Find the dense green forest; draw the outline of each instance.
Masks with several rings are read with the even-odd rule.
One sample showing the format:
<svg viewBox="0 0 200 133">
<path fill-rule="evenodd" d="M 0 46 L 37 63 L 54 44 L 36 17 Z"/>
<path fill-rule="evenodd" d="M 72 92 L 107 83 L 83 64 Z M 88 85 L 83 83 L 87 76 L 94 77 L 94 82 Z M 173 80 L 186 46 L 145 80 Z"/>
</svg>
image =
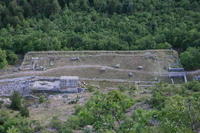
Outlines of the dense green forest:
<svg viewBox="0 0 200 133">
<path fill-rule="evenodd" d="M 13 64 L 16 62 L 17 58 L 16 54 L 24 54 L 29 51 L 52 50 L 133 50 L 156 49 L 167 49 L 171 48 L 175 49 L 182 54 L 181 60 L 186 69 L 198 69 L 200 66 L 200 60 L 198 57 L 200 49 L 200 1 L 198 0 L 40 0 L 0 0 L 0 56 L 0 67 L 2 68 L 7 64 Z M 194 64 L 187 63 L 193 59 Z M 194 51 L 193 53 L 190 47 L 194 47 Z"/>
</svg>

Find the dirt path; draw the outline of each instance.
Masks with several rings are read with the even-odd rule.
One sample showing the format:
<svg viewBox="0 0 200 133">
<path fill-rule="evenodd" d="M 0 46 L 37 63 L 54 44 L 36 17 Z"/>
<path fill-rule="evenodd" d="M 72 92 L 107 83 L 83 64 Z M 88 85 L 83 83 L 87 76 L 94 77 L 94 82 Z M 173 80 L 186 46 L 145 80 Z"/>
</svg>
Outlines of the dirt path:
<svg viewBox="0 0 200 133">
<path fill-rule="evenodd" d="M 168 76 L 169 73 L 167 72 L 159 74 L 161 73 L 159 72 L 147 72 L 140 70 L 123 69 L 119 68 L 115 68 L 107 66 L 95 65 L 79 65 L 77 66 L 65 66 L 53 68 L 49 69 L 45 71 L 25 71 L 17 72 L 12 74 L 8 74 L 2 75 L 0 77 L 1 79 L 11 77 L 29 76 L 36 76 L 42 74 L 49 73 L 47 72 L 52 72 L 56 71 L 60 69 L 68 69 L 85 68 L 100 68 L 98 69 L 104 68 L 108 70 L 113 70 L 123 72 L 131 72 L 145 74 L 153 75 Z M 197 71 L 187 71 L 185 72 L 189 75 L 197 74 L 200 74 L 200 70 L 195 70 Z"/>
<path fill-rule="evenodd" d="M 36 76 L 38 75 L 47 73 L 56 71 L 62 69 L 69 69 L 84 68 L 100 68 L 98 69 L 104 68 L 108 70 L 114 70 L 124 72 L 131 72 L 144 74 L 155 75 L 159 75 L 159 72 L 147 72 L 140 70 L 142 71 L 138 70 L 124 69 L 109 67 L 109 66 L 93 65 L 81 65 L 77 66 L 66 66 L 58 67 L 46 70 L 47 71 L 26 71 L 18 72 L 11 74 L 9 74 L 1 75 L 0 78 L 17 77 L 22 76 L 27 76 L 31 75 L 32 76 Z M 163 75 L 165 75 L 168 73 L 163 73 Z"/>
<path fill-rule="evenodd" d="M 193 71 L 186 71 L 187 74 L 190 75 L 200 74 L 200 70 L 197 70 Z"/>
</svg>

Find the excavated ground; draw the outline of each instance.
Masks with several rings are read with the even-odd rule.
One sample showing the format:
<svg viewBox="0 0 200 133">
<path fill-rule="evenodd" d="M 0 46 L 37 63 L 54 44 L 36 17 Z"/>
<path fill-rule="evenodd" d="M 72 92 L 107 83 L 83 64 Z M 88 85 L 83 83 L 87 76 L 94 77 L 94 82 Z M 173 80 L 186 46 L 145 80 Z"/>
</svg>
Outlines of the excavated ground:
<svg viewBox="0 0 200 133">
<path fill-rule="evenodd" d="M 28 76 L 50 76 L 57 77 L 66 75 L 67 76 L 78 76 L 83 79 L 88 79 L 89 82 L 91 78 L 92 79 L 104 79 L 105 81 L 109 81 L 114 79 L 118 80 L 137 81 L 148 81 L 161 80 L 165 80 L 168 78 L 164 78 L 168 75 L 168 67 L 170 66 L 179 65 L 177 52 L 170 50 L 147 50 L 143 51 L 63 51 L 34 52 L 30 52 L 25 55 L 24 60 L 20 68 L 20 71 L 9 73 L 0 74 L 0 79 L 9 78 Z M 42 70 L 36 70 L 36 67 L 44 69 Z"/>
</svg>

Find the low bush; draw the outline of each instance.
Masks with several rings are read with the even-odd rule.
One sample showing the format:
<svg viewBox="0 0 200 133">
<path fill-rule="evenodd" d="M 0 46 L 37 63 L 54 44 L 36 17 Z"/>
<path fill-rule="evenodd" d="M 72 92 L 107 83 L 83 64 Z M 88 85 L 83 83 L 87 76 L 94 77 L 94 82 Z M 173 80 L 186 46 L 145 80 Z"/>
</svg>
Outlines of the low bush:
<svg viewBox="0 0 200 133">
<path fill-rule="evenodd" d="M 68 121 L 64 123 L 56 117 L 53 117 L 50 124 L 51 128 L 55 129 L 58 133 L 72 133 L 72 129 L 70 124 L 69 126 L 68 123 L 72 123 Z"/>
<path fill-rule="evenodd" d="M 187 82 L 189 83 L 185 84 L 185 88 L 189 90 L 195 91 L 196 92 L 200 91 L 200 82 L 198 81 L 193 81 L 191 82 Z"/>
<path fill-rule="evenodd" d="M 5 51 L 0 49 L 0 69 L 4 68 L 8 63 L 6 59 L 7 55 L 6 57 L 6 52 Z"/>
<path fill-rule="evenodd" d="M 23 117 L 22 118 L 20 114 L 15 115 L 7 110 L 6 111 L 2 110 L 0 110 L 0 133 L 34 133 L 39 131 L 40 130 L 40 126 L 37 122 L 26 119 L 28 118 Z"/>
<path fill-rule="evenodd" d="M 132 99 L 126 95 L 119 91 L 112 91 L 105 94 L 103 94 L 99 92 L 96 92 L 92 98 L 82 107 L 77 110 L 75 116 L 74 116 L 69 119 L 69 123 L 74 124 L 69 126 L 76 129 L 78 128 L 82 128 L 88 125 L 92 125 L 93 126 L 95 130 L 100 131 L 98 130 L 111 129 L 117 128 L 115 126 L 115 122 L 118 121 L 125 116 L 124 115 L 125 110 L 129 108 L 134 103 Z"/>
<path fill-rule="evenodd" d="M 40 104 L 46 102 L 47 100 L 45 96 L 40 96 L 39 98 L 39 102 Z"/>
<path fill-rule="evenodd" d="M 5 102 L 0 100 L 0 109 L 4 103 Z"/>
<path fill-rule="evenodd" d="M 20 108 L 20 112 L 21 116 L 28 117 L 29 117 L 29 111 L 27 107 L 25 106 L 24 106 Z"/>
<path fill-rule="evenodd" d="M 19 111 L 22 107 L 22 98 L 20 94 L 18 93 L 20 92 L 14 92 L 10 98 L 11 99 L 11 103 L 10 108 L 14 110 L 18 110 Z"/>
<path fill-rule="evenodd" d="M 7 58 L 6 58 L 8 62 L 8 64 L 13 65 L 15 65 L 16 64 L 18 60 L 18 56 L 12 51 L 6 51 Z"/>
</svg>

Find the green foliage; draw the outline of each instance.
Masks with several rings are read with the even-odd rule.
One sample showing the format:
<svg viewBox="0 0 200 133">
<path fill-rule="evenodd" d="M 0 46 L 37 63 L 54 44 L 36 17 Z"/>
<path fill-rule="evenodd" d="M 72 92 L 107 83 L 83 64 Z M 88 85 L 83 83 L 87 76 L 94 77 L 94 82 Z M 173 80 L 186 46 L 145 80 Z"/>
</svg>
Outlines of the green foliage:
<svg viewBox="0 0 200 133">
<path fill-rule="evenodd" d="M 4 103 L 5 102 L 0 100 L 0 109 Z"/>
<path fill-rule="evenodd" d="M 8 129 L 7 133 L 19 133 L 19 130 L 17 128 L 13 127 L 12 127 Z"/>
<path fill-rule="evenodd" d="M 57 117 L 53 117 L 50 124 L 51 128 L 55 129 L 59 132 L 57 133 L 72 133 L 72 129 L 70 128 L 73 127 L 65 124 L 65 126 L 62 121 L 61 123 L 61 119 L 60 121 Z"/>
<path fill-rule="evenodd" d="M 151 132 L 155 130 L 151 130 L 150 121 L 154 119 L 154 118 L 157 114 L 158 112 L 154 110 L 146 111 L 147 110 L 138 109 L 134 111 L 133 115 L 129 118 L 124 119 L 124 121 L 120 126 L 119 131 L 122 132 L 133 133 L 131 132 L 136 133 L 152 133 L 150 132 L 154 133 L 153 132 Z"/>
<path fill-rule="evenodd" d="M 159 84 L 154 88 L 153 89 L 153 94 L 150 100 L 152 102 L 148 103 L 151 104 L 153 108 L 149 110 L 138 109 L 134 110 L 132 116 L 130 117 L 125 117 L 121 119 L 121 123 L 119 127 L 116 131 L 117 132 L 134 133 L 193 133 L 199 128 L 200 118 L 200 111 L 199 113 L 200 107 L 200 95 L 199 91 L 196 91 L 196 89 L 191 89 L 192 87 L 196 88 L 199 83 L 200 82 L 190 82 L 184 85 L 177 85 Z"/>
<path fill-rule="evenodd" d="M 95 132 L 112 132 L 139 133 L 177 133 L 193 133 L 198 129 L 200 121 L 200 94 L 198 88 L 200 83 L 195 81 L 182 85 L 172 85 L 160 83 L 152 90 L 153 95 L 148 103 L 154 107 L 149 110 L 137 109 L 134 110 L 132 116 L 126 116 L 125 111 L 134 103 L 131 99 L 120 91 L 114 91 L 104 94 L 98 92 L 82 107 L 77 107 L 75 114 L 67 120 L 62 128 L 66 126 L 66 129 L 81 129 L 85 132 L 90 132 L 89 128 L 85 128 L 89 125 L 92 127 Z"/>
<path fill-rule="evenodd" d="M 21 95 L 17 92 L 14 92 L 11 97 L 10 100 L 11 98 L 11 103 L 10 108 L 14 110 L 20 110 L 22 107 L 22 99 Z"/>
<path fill-rule="evenodd" d="M 28 117 L 29 117 L 29 111 L 27 107 L 25 106 L 24 106 L 20 108 L 20 112 L 21 116 Z"/>
<path fill-rule="evenodd" d="M 93 85 L 87 85 L 86 87 L 89 92 L 94 92 L 94 91 L 98 90 L 98 87 Z"/>
<path fill-rule="evenodd" d="M 199 128 L 200 118 L 200 93 L 199 89 L 200 83 L 196 81 L 192 81 L 182 85 L 173 85 L 160 83 L 156 87 L 152 88 L 152 96 L 149 101 L 145 102 L 141 102 L 132 106 L 135 102 L 128 96 L 121 91 L 112 91 L 105 93 L 95 92 L 91 98 L 85 105 L 81 106 L 77 106 L 75 111 L 73 115 L 65 122 L 63 122 L 54 116 L 51 122 L 50 127 L 54 129 L 59 133 L 72 133 L 74 129 L 76 130 L 80 130 L 84 132 L 115 133 L 155 133 L 193 133 Z M 0 132 L 21 133 L 19 132 L 28 133 L 33 133 L 39 129 L 37 124 L 22 117 L 20 115 L 16 116 L 11 115 L 10 116 L 8 112 L 0 111 Z M 148 104 L 152 105 L 152 108 L 146 109 L 140 109 L 140 107 L 136 107 L 141 104 Z M 126 111 L 130 108 L 136 108 L 132 111 L 132 115 L 127 115 Z"/>
<path fill-rule="evenodd" d="M 189 90 L 195 91 L 196 92 L 200 92 L 200 82 L 196 81 L 190 81 L 192 82 L 187 82 L 189 83 L 185 84 L 185 88 Z"/>
<path fill-rule="evenodd" d="M 8 62 L 8 64 L 13 65 L 15 65 L 16 64 L 18 60 L 18 56 L 12 51 L 8 51 L 6 52 L 7 58 L 6 58 Z"/>
<path fill-rule="evenodd" d="M 16 115 L 16 116 L 11 113 L 7 110 L 7 111 L 0 110 L 0 132 L 3 133 L 33 133 L 39 131 L 37 130 L 39 126 L 37 122 L 31 121 L 25 118 L 20 116 L 21 115 Z"/>
<path fill-rule="evenodd" d="M 75 128 L 83 127 L 88 125 L 92 125 L 96 130 L 102 131 L 106 131 L 106 129 L 115 129 L 116 127 L 115 122 L 117 121 L 119 125 L 120 119 L 122 119 L 124 117 L 124 113 L 126 109 L 130 107 L 133 103 L 133 100 L 127 96 L 122 93 L 118 91 L 111 91 L 106 94 L 98 93 L 98 92 L 87 102 L 85 106 L 84 106 L 76 112 L 75 116 L 71 117 L 68 121 L 68 125 L 73 123 L 75 123 L 69 127 Z"/>
<path fill-rule="evenodd" d="M 200 119 L 198 118 L 193 119 L 192 113 L 193 114 L 194 112 L 192 111 L 196 110 L 194 111 L 200 110 L 198 109 L 200 108 L 195 105 L 191 105 L 194 104 L 190 101 L 187 101 L 187 98 L 186 98 L 179 96 L 172 96 L 167 100 L 164 108 L 163 108 L 160 116 L 159 119 L 161 119 L 163 128 L 167 129 L 169 133 L 170 132 L 175 132 L 179 133 L 184 132 L 192 133 L 193 125 L 191 124 L 197 123 Z M 200 117 L 199 115 L 200 113 L 199 113 L 195 115 L 198 115 L 196 116 Z M 198 119 L 197 121 L 195 120 Z M 195 109 L 193 110 L 191 109 Z"/>
<path fill-rule="evenodd" d="M 11 100 L 10 108 L 14 110 L 20 111 L 21 116 L 28 117 L 29 117 L 29 111 L 27 107 L 23 104 L 23 99 L 21 95 L 20 96 L 19 92 L 14 92 L 10 98 Z"/>
<path fill-rule="evenodd" d="M 128 50 L 151 49 L 163 49 L 174 48 L 182 52 L 191 47 L 199 47 L 200 41 L 200 34 L 199 30 L 200 26 L 199 21 L 200 16 L 199 9 L 200 4 L 198 0 L 193 1 L 189 0 L 171 1 L 167 1 L 149 0 L 145 1 L 131 0 L 54 0 L 45 0 L 41 1 L 35 0 L 19 0 L 21 1 L 11 0 L 8 1 L 2 0 L 0 2 L 0 49 L 8 51 L 12 51 L 16 54 L 23 54 L 29 51 L 56 50 Z M 190 50 L 187 50 L 182 56 L 182 62 L 187 69 L 198 69 L 198 54 L 191 54 Z M 7 56 L 8 62 L 12 64 L 17 57 L 13 54 Z M 196 60 L 190 64 L 191 60 Z"/>
<path fill-rule="evenodd" d="M 7 64 L 6 56 L 6 52 L 5 51 L 0 49 L 0 69 L 5 67 Z"/>
<path fill-rule="evenodd" d="M 159 130 L 164 133 L 176 132 L 179 133 L 192 133 L 198 128 L 200 120 L 200 111 L 199 113 L 200 107 L 199 108 L 200 103 L 199 100 L 200 96 L 199 89 L 200 85 L 198 81 L 194 81 L 192 82 L 186 83 L 185 85 L 175 86 L 171 85 L 163 84 L 158 85 L 153 91 L 153 95 L 150 101 L 152 102 L 150 102 L 153 106 L 154 107 L 158 109 L 159 111 L 157 114 L 157 119 L 160 123 Z"/>
<path fill-rule="evenodd" d="M 42 96 L 39 97 L 39 103 L 43 103 L 47 101 L 46 97 L 42 95 Z"/>
<path fill-rule="evenodd" d="M 200 55 L 200 48 L 188 48 L 187 50 L 180 55 L 180 58 L 181 62 L 185 68 L 189 70 L 194 69 L 198 69 L 200 66 L 200 57 L 199 59 Z"/>
</svg>

